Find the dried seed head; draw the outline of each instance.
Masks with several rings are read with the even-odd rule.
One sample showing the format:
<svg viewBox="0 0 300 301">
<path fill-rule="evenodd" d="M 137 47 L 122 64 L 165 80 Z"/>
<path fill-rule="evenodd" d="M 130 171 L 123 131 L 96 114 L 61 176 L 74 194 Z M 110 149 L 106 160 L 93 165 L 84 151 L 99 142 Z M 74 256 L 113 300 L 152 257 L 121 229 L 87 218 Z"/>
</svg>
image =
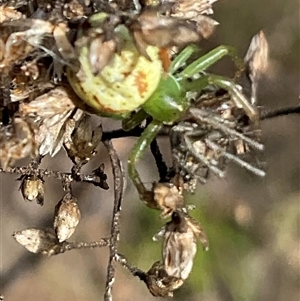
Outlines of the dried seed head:
<svg viewBox="0 0 300 301">
<path fill-rule="evenodd" d="M 37 203 L 38 204 L 42 206 L 44 203 L 44 183 L 43 179 L 37 176 L 25 176 L 22 180 L 21 186 L 20 187 L 23 197 L 26 201 L 36 201 Z"/>
<path fill-rule="evenodd" d="M 92 130 L 91 117 L 88 115 L 84 114 L 78 122 L 75 127 L 69 139 L 65 140 L 64 145 L 69 157 L 75 165 L 80 163 L 83 164 L 87 163 L 96 152 L 96 148 L 100 141 L 102 136 L 102 128 L 100 124 L 95 130 Z"/>
<path fill-rule="evenodd" d="M 77 202 L 77 199 L 72 196 L 72 195 L 68 193 L 64 197 L 55 207 L 54 226 L 55 231 L 57 235 L 59 242 L 62 242 L 68 239 L 75 231 L 76 227 L 78 224 L 81 216 Z"/>
<path fill-rule="evenodd" d="M 38 229 L 30 228 L 32 229 L 26 229 L 21 231 L 17 231 L 13 233 L 13 237 L 15 238 L 17 242 L 24 246 L 28 251 L 35 253 L 51 254 L 53 251 L 53 249 L 58 242 L 56 237 L 55 234 L 50 232 L 51 231 L 46 231 Z"/>
<path fill-rule="evenodd" d="M 166 224 L 164 228 L 159 231 L 152 239 L 156 240 L 163 237 L 164 239 L 162 256 L 165 270 L 168 275 L 174 277 L 184 280 L 189 276 L 193 266 L 193 260 L 197 251 L 196 238 L 199 237 L 200 241 L 203 245 L 204 249 L 208 251 L 208 240 L 201 226 L 183 211 L 176 210 L 172 214 L 172 220 Z"/>
<path fill-rule="evenodd" d="M 190 273 L 193 266 L 193 260 L 197 250 L 196 242 L 193 230 L 189 228 L 183 215 L 178 212 L 174 212 L 172 215 L 172 222 L 167 223 L 166 227 L 165 238 L 163 248 L 163 259 L 166 271 L 168 275 L 179 278 L 185 280 Z"/>
<path fill-rule="evenodd" d="M 79 119 L 83 113 L 81 110 L 77 110 L 70 123 L 71 114 L 75 108 L 75 106 L 72 101 L 73 97 L 78 98 L 70 88 L 69 89 L 62 87 L 58 87 L 38 97 L 29 103 L 20 103 L 20 113 L 39 122 L 39 127 L 35 136 L 35 140 L 39 148 L 39 154 L 44 155 L 49 154 L 53 156 L 60 150 L 66 136 L 71 135 L 72 132 L 75 126 L 75 121 Z"/>
<path fill-rule="evenodd" d="M 184 206 L 184 200 L 180 192 L 176 186 L 170 183 L 154 183 L 152 188 L 154 201 L 157 205 L 158 209 L 162 209 L 162 217 L 166 217 L 170 215 L 173 211 Z"/>
<path fill-rule="evenodd" d="M 153 296 L 162 297 L 173 297 L 173 291 L 177 289 L 182 285 L 184 281 L 181 279 L 174 277 L 168 275 L 166 271 L 162 262 L 158 261 L 156 262 L 155 262 L 147 273 L 146 284 L 150 292 Z"/>
</svg>

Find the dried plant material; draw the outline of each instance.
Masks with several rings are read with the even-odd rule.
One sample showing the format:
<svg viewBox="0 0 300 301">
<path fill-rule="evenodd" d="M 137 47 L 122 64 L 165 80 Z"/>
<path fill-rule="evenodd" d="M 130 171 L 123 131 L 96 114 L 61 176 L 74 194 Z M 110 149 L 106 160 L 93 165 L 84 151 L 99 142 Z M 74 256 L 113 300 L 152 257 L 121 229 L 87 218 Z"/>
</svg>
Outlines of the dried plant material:
<svg viewBox="0 0 300 301">
<path fill-rule="evenodd" d="M 79 222 L 81 216 L 79 208 L 77 203 L 77 199 L 69 193 L 64 196 L 64 198 L 55 206 L 54 224 L 54 228 L 59 242 L 63 242 L 72 236 Z"/>
<path fill-rule="evenodd" d="M 34 157 L 37 155 L 37 147 L 36 143 L 34 139 L 34 131 L 31 124 L 22 119 L 18 117 L 13 119 L 12 127 L 11 125 L 6 128 L 1 128 L 0 135 L 0 146 L 1 152 L 0 161 L 1 165 L 4 170 L 13 165 L 17 160 L 25 158 L 30 155 Z"/>
<path fill-rule="evenodd" d="M 85 63 L 79 58 L 80 64 L 88 64 L 88 66 L 94 76 L 101 76 L 101 72 L 112 60 L 116 52 L 120 53 L 123 50 L 120 45 L 122 38 L 119 37 L 120 32 L 116 29 L 120 23 L 120 17 L 113 14 L 108 14 L 101 12 L 90 17 L 86 23 L 86 29 L 83 35 L 79 34 L 75 43 L 75 47 L 78 53 L 78 56 L 82 56 L 82 52 L 87 52 L 87 63 Z M 80 74 L 85 72 L 79 72 L 78 76 L 83 78 L 87 74 Z M 71 69 L 75 72 L 79 71 L 74 68 Z"/>
<path fill-rule="evenodd" d="M 53 89 L 47 93 L 38 97 L 33 101 L 29 103 L 24 103 L 20 104 L 20 112 L 25 116 L 33 117 L 38 119 L 42 119 L 53 118 L 54 116 L 58 116 L 53 120 L 53 124 L 57 122 L 60 119 L 59 116 L 60 115 L 75 108 L 75 107 L 69 95 L 67 90 L 62 87 L 58 87 Z"/>
<path fill-rule="evenodd" d="M 17 62 L 25 58 L 30 53 L 34 50 L 33 46 L 24 40 L 25 36 L 26 35 L 22 32 L 11 33 L 9 36 L 2 35 L 0 42 L 0 68 L 4 70 L 9 69 Z M 1 23 L 0 26 L 1 29 Z"/>
<path fill-rule="evenodd" d="M 92 131 L 91 117 L 85 113 L 77 123 L 69 139 L 65 139 L 64 146 L 67 152 L 69 157 L 74 164 L 83 164 L 87 163 L 96 152 L 96 148 L 101 140 L 102 134 L 102 126 L 100 125 L 93 130 Z"/>
<path fill-rule="evenodd" d="M 49 73 L 47 69 L 42 64 L 38 63 L 37 59 L 34 59 L 30 61 L 25 61 L 21 64 L 14 67 L 14 71 L 11 82 L 10 87 L 10 101 L 13 102 L 32 101 L 38 96 L 49 90 L 54 88 L 54 84 L 50 82 L 49 77 Z"/>
<path fill-rule="evenodd" d="M 268 43 L 266 39 L 265 35 L 263 31 L 260 31 L 259 33 L 255 35 L 252 39 L 244 60 L 247 65 L 249 65 L 250 71 L 250 73 L 254 73 L 253 76 L 255 78 L 260 75 L 264 73 L 267 69 L 268 65 L 269 49 Z"/>
<path fill-rule="evenodd" d="M 154 202 L 157 204 L 157 208 L 161 210 L 162 210 L 162 212 L 161 216 L 164 218 L 170 216 L 174 210 L 178 209 L 183 207 L 184 203 L 184 201 L 183 197 L 180 192 L 176 186 L 170 183 L 154 183 L 152 189 Z"/>
<path fill-rule="evenodd" d="M 13 237 L 15 238 L 17 242 L 24 246 L 28 251 L 35 253 L 40 253 L 50 255 L 53 251 L 54 247 L 58 244 L 57 238 L 56 238 L 55 234 L 49 231 L 39 230 L 41 229 L 30 228 L 32 229 L 26 229 L 21 231 L 17 231 L 13 233 Z"/>
<path fill-rule="evenodd" d="M 85 177 L 84 181 L 92 184 L 98 187 L 100 187 L 106 190 L 110 188 L 109 187 L 106 181 L 107 179 L 107 177 L 105 173 L 104 172 L 105 167 L 103 163 L 99 165 L 99 167 L 92 171 L 92 173 L 88 176 Z"/>
<path fill-rule="evenodd" d="M 90 45 L 89 54 L 89 60 L 93 74 L 98 75 L 108 63 L 109 63 L 117 49 L 117 43 L 116 39 L 112 39 L 106 40 L 104 35 L 101 35 L 94 39 L 93 39 Z"/>
<path fill-rule="evenodd" d="M 63 15 L 68 19 L 72 19 L 70 20 L 75 21 L 79 20 L 84 17 L 85 7 L 76 0 L 72 0 L 68 3 L 64 4 Z"/>
<path fill-rule="evenodd" d="M 208 241 L 202 227 L 188 216 L 187 214 L 182 211 L 174 211 L 172 214 L 172 220 L 166 224 L 166 226 L 152 239 L 156 240 L 162 237 L 164 238 L 163 249 L 163 259 L 164 267 L 168 275 L 174 277 L 184 280 L 189 276 L 193 266 L 193 260 L 197 251 L 196 240 L 198 236 L 205 250 L 208 250 Z"/>
<path fill-rule="evenodd" d="M 172 297 L 175 290 L 181 287 L 190 274 L 197 249 L 197 237 L 202 243 L 204 250 L 208 250 L 208 240 L 201 226 L 188 215 L 189 206 L 184 207 L 183 190 L 194 191 L 197 179 L 205 182 L 210 171 L 223 178 L 226 160 L 230 160 L 259 175 L 265 175 L 257 164 L 251 164 L 243 157 L 254 150 L 263 150 L 257 126 L 253 121 L 258 116 L 256 107 L 251 105 L 242 94 L 240 86 L 224 78 L 208 74 L 200 66 L 222 56 L 220 51 L 232 53 L 232 48 L 222 46 L 189 66 L 189 60 L 197 48 L 191 45 L 210 36 L 218 23 L 206 15 L 212 14 L 212 5 L 216 0 L 173 0 L 94 1 L 86 0 L 52 1 L 10 0 L 6 6 L 0 6 L 0 138 L 1 160 L 6 168 L 17 158 L 21 158 L 30 154 L 55 155 L 63 144 L 73 164 L 71 172 L 56 171 L 40 168 L 41 155 L 24 167 L 15 167 L 6 172 L 0 168 L 0 173 L 22 174 L 21 188 L 24 198 L 29 201 L 35 200 L 42 205 L 44 195 L 42 179 L 50 178 L 60 180 L 66 195 L 55 207 L 54 228 L 56 233 L 35 229 L 29 229 L 14 233 L 14 238 L 32 252 L 54 255 L 74 249 L 108 246 L 110 255 L 108 264 L 104 300 L 112 300 L 112 292 L 115 279 L 115 262 L 119 261 L 134 276 L 145 282 L 152 295 L 162 297 Z M 111 139 L 130 135 L 141 136 L 130 157 L 130 163 L 136 163 L 143 152 L 157 133 L 166 130 L 169 134 L 174 158 L 172 168 L 168 169 L 167 164 L 160 169 L 163 156 L 156 161 L 161 183 L 155 183 L 150 190 L 141 181 L 134 165 L 129 166 L 128 172 L 143 200 L 150 208 L 162 210 L 161 216 L 172 218 L 155 237 L 163 239 L 161 260 L 154 263 L 147 273 L 128 265 L 124 257 L 117 253 L 120 230 L 121 203 L 124 195 L 125 179 L 118 155 L 113 148 Z M 113 172 L 115 197 L 110 236 L 97 242 L 66 242 L 76 229 L 81 216 L 76 199 L 71 193 L 72 182 L 88 183 L 104 189 L 109 189 L 103 164 L 87 175 L 81 173 L 82 165 L 88 162 L 94 154 L 101 138 L 108 149 Z M 264 60 L 268 55 L 261 32 L 252 42 L 245 58 L 254 97 L 258 78 L 265 70 Z M 101 125 L 93 129 L 90 117 L 78 109 L 112 118 L 121 119 L 133 113 L 133 129 L 126 132 L 122 129 L 107 132 L 102 136 Z M 185 44 L 189 46 L 182 56 L 174 55 L 172 63 L 170 56 Z M 146 131 L 142 126 L 142 121 L 148 117 L 154 118 L 152 124 Z M 177 111 L 173 115 L 172 100 L 182 99 Z M 79 102 L 70 85 L 83 100 L 84 104 Z M 157 97 L 158 101 L 149 105 L 149 99 Z M 225 87 L 226 92 L 215 87 Z M 161 103 L 161 94 L 166 102 Z M 15 8 L 22 6 L 20 12 Z M 165 109 L 159 115 L 160 108 Z M 200 80 L 207 81 L 205 85 Z"/>
<path fill-rule="evenodd" d="M 264 176 L 265 172 L 261 168 L 258 163 L 248 163 L 248 154 L 256 156 L 256 151 L 261 151 L 265 148 L 260 142 L 260 132 L 258 128 L 258 123 L 250 120 L 246 113 L 237 103 L 234 98 L 223 90 L 218 90 L 214 92 L 205 91 L 200 97 L 193 102 L 189 110 L 191 115 L 172 128 L 172 140 L 173 156 L 183 178 L 189 190 L 189 187 L 195 188 L 193 184 L 195 179 L 197 179 L 204 184 L 212 172 L 219 177 L 224 177 L 227 162 L 231 161 L 240 166 L 259 176 Z M 235 86 L 242 93 L 240 85 Z"/>
<path fill-rule="evenodd" d="M 147 273 L 146 279 L 145 282 L 150 292 L 153 296 L 160 297 L 173 297 L 173 291 L 181 287 L 184 282 L 182 279 L 168 275 L 166 271 L 163 263 L 159 261 L 158 261 L 156 262 L 155 262 Z"/>
<path fill-rule="evenodd" d="M 136 46 L 142 55 L 149 59 L 146 49 L 147 44 L 163 48 L 168 48 L 174 46 L 178 46 L 182 47 L 188 44 L 197 42 L 203 38 L 209 37 L 218 23 L 208 17 L 199 14 L 197 21 L 192 21 L 188 19 L 184 19 L 170 15 L 170 16 L 161 14 L 161 7 L 158 6 L 144 10 L 132 22 L 130 26 L 135 43 Z"/>
<path fill-rule="evenodd" d="M 42 206 L 44 203 L 44 192 L 45 194 L 44 187 L 44 182 L 42 178 L 32 175 L 34 176 L 24 176 L 21 184 L 20 189 L 24 199 L 25 200 L 30 202 L 35 201 L 40 205 Z"/>
<path fill-rule="evenodd" d="M 7 21 L 17 20 L 23 17 L 23 14 L 19 12 L 12 6 L 6 5 L 7 4 L 2 4 L 0 7 L 0 23 Z"/>
<path fill-rule="evenodd" d="M 53 32 L 53 37 L 55 41 L 56 46 L 59 52 L 63 59 L 67 62 L 69 62 L 75 59 L 75 51 L 73 47 L 66 36 L 69 29 L 66 23 L 59 23 L 54 27 Z"/>
<path fill-rule="evenodd" d="M 245 57 L 244 59 L 246 67 L 246 73 L 250 80 L 251 86 L 251 103 L 254 104 L 257 102 L 257 90 L 258 82 L 262 74 L 266 72 L 268 66 L 269 60 L 269 47 L 264 33 L 261 31 L 253 37 Z"/>
<path fill-rule="evenodd" d="M 196 20 L 199 15 L 203 14 L 210 15 L 208 14 L 213 14 L 212 4 L 219 0 L 179 0 L 175 1 L 169 0 L 165 0 L 162 2 L 167 3 L 174 3 L 173 7 L 172 8 L 172 15 L 182 18 L 187 19 Z"/>
<path fill-rule="evenodd" d="M 48 152 L 52 157 L 58 152 L 67 136 L 70 136 L 75 126 L 75 121 L 82 115 L 82 111 L 77 110 L 71 121 L 70 117 L 75 109 L 72 99 L 73 94 L 68 90 L 62 87 L 58 87 L 38 97 L 29 103 L 24 103 L 20 104 L 20 112 L 25 116 L 30 117 L 40 124 L 38 131 L 35 136 L 36 143 L 39 147 L 39 155 L 46 155 Z"/>
</svg>

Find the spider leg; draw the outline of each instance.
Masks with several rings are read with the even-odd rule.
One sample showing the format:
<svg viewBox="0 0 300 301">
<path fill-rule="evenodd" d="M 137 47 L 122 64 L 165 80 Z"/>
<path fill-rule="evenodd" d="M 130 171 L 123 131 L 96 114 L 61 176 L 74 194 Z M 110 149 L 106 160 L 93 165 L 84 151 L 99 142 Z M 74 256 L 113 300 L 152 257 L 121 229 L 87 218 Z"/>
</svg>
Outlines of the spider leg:
<svg viewBox="0 0 300 301">
<path fill-rule="evenodd" d="M 239 57 L 234 47 L 221 45 L 202 56 L 189 65 L 181 72 L 177 75 L 175 76 L 179 78 L 179 79 L 184 78 L 190 78 L 197 74 L 204 71 L 209 67 L 214 64 L 225 56 L 230 56 L 241 73 L 244 68 L 244 64 L 243 60 Z M 175 63 L 171 64 L 175 65 Z"/>
<path fill-rule="evenodd" d="M 209 74 L 203 76 L 191 82 L 187 82 L 186 85 L 187 91 L 200 91 L 210 85 L 214 85 L 228 91 L 232 98 L 238 108 L 242 108 L 250 119 L 251 121 L 255 122 L 259 120 L 259 113 L 256 107 L 253 106 L 244 95 L 237 85 L 232 81 L 221 76 Z"/>
<path fill-rule="evenodd" d="M 124 119 L 122 121 L 122 128 L 126 131 L 132 130 L 133 129 L 141 124 L 148 116 L 148 114 L 142 109 L 138 110 L 140 111 L 135 112 Z"/>
<path fill-rule="evenodd" d="M 198 48 L 194 45 L 190 45 L 186 47 L 173 59 L 169 68 L 169 72 L 170 74 L 174 74 L 177 70 L 185 65 L 188 59 Z"/>
<path fill-rule="evenodd" d="M 141 200 L 145 202 L 148 206 L 153 208 L 157 208 L 157 207 L 153 200 L 153 195 L 151 190 L 147 189 L 141 180 L 138 172 L 136 168 L 136 165 L 139 160 L 151 143 L 155 138 L 163 127 L 163 123 L 159 122 L 160 121 L 153 120 L 146 128 L 138 139 L 131 152 L 129 156 L 128 163 L 128 173 L 139 194 Z"/>
</svg>

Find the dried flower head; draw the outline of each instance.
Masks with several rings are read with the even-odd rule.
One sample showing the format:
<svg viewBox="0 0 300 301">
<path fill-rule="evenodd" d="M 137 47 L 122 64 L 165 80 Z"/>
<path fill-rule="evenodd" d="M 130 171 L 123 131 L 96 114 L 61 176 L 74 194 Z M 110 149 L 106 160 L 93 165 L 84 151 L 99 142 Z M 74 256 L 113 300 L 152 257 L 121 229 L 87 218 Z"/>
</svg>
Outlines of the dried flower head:
<svg viewBox="0 0 300 301">
<path fill-rule="evenodd" d="M 77 203 L 77 199 L 68 192 L 61 201 L 57 204 L 55 208 L 54 223 L 54 228 L 59 242 L 62 242 L 68 239 L 74 233 L 77 226 L 79 222 L 81 216 L 79 208 Z"/>
<path fill-rule="evenodd" d="M 45 194 L 44 187 L 44 183 L 43 179 L 38 176 L 33 175 L 31 176 L 24 176 L 20 187 L 23 197 L 26 201 L 31 201 L 29 202 L 36 201 L 41 207 L 44 203 L 44 192 Z"/>
<path fill-rule="evenodd" d="M 17 231 L 13 233 L 13 237 L 15 238 L 17 242 L 24 246 L 28 251 L 35 253 L 41 253 L 50 255 L 53 251 L 53 249 L 58 243 L 57 239 L 54 233 L 51 232 L 33 228 L 29 229 L 26 229 L 21 231 Z"/>
</svg>

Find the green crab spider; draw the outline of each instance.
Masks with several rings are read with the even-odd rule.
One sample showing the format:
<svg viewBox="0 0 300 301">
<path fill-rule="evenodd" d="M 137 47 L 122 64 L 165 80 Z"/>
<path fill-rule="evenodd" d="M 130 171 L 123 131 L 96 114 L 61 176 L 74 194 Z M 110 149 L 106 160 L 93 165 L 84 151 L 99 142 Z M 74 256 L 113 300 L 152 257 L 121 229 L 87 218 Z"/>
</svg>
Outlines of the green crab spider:
<svg viewBox="0 0 300 301">
<path fill-rule="evenodd" d="M 128 163 L 128 173 L 139 194 L 140 199 L 150 207 L 158 209 L 154 203 L 152 191 L 146 188 L 139 176 L 136 165 L 150 144 L 156 137 L 165 124 L 172 125 L 185 115 L 190 105 L 186 92 L 200 91 L 210 85 L 214 85 L 228 91 L 238 107 L 242 107 L 250 119 L 255 121 L 258 115 L 256 108 L 251 105 L 234 82 L 220 76 L 204 73 L 205 70 L 225 56 L 230 56 L 239 69 L 243 66 L 242 60 L 238 57 L 234 48 L 230 46 L 219 46 L 186 66 L 187 61 L 198 47 L 189 45 L 178 54 L 170 64 L 168 70 L 164 69 L 159 47 L 149 45 L 147 49 L 151 61 L 142 56 L 137 50 L 126 27 L 121 24 L 116 30 L 122 40 L 122 48 L 120 53 L 115 53 L 113 57 L 99 74 L 95 75 L 91 70 L 91 64 L 89 60 L 90 50 L 88 46 L 92 43 L 80 44 L 79 53 L 80 70 L 76 73 L 68 67 L 67 73 L 70 84 L 79 97 L 97 114 L 101 116 L 124 120 L 124 127 L 128 129 L 140 124 L 147 116 L 153 119 L 138 139 L 129 156 Z"/>
</svg>

